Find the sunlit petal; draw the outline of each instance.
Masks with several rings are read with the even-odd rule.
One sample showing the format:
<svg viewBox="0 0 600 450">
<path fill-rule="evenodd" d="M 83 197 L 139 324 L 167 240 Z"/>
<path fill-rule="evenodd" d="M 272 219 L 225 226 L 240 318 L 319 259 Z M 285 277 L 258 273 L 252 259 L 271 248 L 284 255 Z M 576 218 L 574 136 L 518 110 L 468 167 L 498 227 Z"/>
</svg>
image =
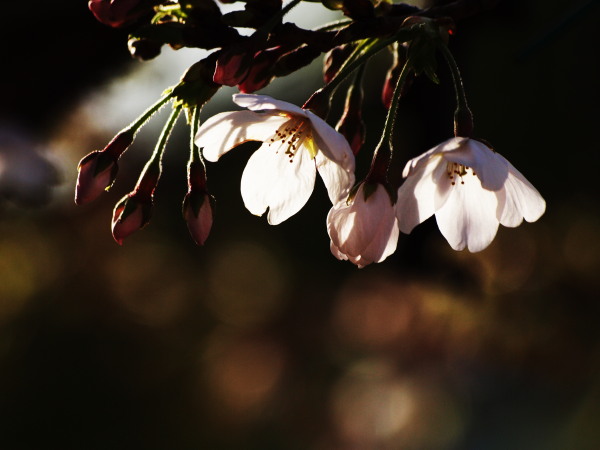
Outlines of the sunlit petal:
<svg viewBox="0 0 600 450">
<path fill-rule="evenodd" d="M 239 144 L 249 141 L 264 141 L 270 138 L 280 126 L 290 119 L 286 116 L 269 113 L 259 113 L 244 110 L 242 111 L 226 112 L 214 115 L 201 125 L 195 138 L 196 145 L 203 150 L 204 157 L 210 161 L 216 161 L 224 154 Z"/>
<path fill-rule="evenodd" d="M 498 201 L 497 216 L 501 224 L 508 227 L 516 227 L 522 223 L 523 218 L 529 222 L 533 222 L 539 219 L 545 211 L 546 205 L 545 201 L 541 195 L 525 177 L 515 168 L 509 162 L 505 160 L 509 168 L 509 174 L 503 190 L 497 192 Z"/>
<path fill-rule="evenodd" d="M 313 190 L 316 177 L 314 163 L 306 152 L 297 152 L 291 160 L 284 148 L 271 145 L 263 144 L 250 158 L 242 176 L 241 185 L 241 192 L 245 205 L 250 212 L 260 216 L 269 208 L 268 222 L 273 225 L 279 224 L 300 210 L 308 200 Z"/>
<path fill-rule="evenodd" d="M 354 156 L 349 144 L 344 136 L 334 129 L 322 119 L 311 112 L 307 111 L 307 115 L 311 122 L 313 130 L 313 136 L 319 148 L 325 157 L 337 163 L 348 170 L 354 171 Z"/>
<path fill-rule="evenodd" d="M 445 150 L 444 158 L 451 162 L 457 163 L 463 165 L 472 169 L 481 181 L 482 187 L 485 189 L 496 191 L 502 188 L 508 175 L 508 170 L 507 161 L 484 144 L 476 140 L 464 138 L 454 138 L 449 141 L 454 141 L 458 144 L 454 150 Z M 450 148 L 450 145 L 446 145 L 445 148 Z"/>
<path fill-rule="evenodd" d="M 350 204 L 344 201 L 334 206 L 330 211 L 327 218 L 328 232 L 332 241 L 331 248 L 333 254 L 339 259 L 347 259 L 361 267 L 374 262 L 382 261 L 395 251 L 399 232 L 397 221 L 392 203 L 389 194 L 382 185 L 377 184 L 374 192 L 365 199 L 364 192 L 364 183 L 359 188 Z"/>
<path fill-rule="evenodd" d="M 400 230 L 404 233 L 408 234 L 413 230 L 415 226 L 421 223 L 433 215 L 436 209 L 436 192 L 438 189 L 438 179 L 433 176 L 434 172 L 444 169 L 444 160 L 439 156 L 435 156 L 415 166 L 415 171 L 403 182 L 398 191 L 398 197 L 396 205 L 396 212 L 399 223 Z M 411 164 L 410 160 L 407 167 Z"/>
<path fill-rule="evenodd" d="M 269 96 L 256 94 L 233 94 L 233 101 L 238 105 L 247 108 L 252 111 L 271 110 L 278 110 L 291 113 L 291 114 L 303 117 L 307 117 L 306 111 L 294 104 L 275 99 Z"/>
<path fill-rule="evenodd" d="M 479 180 L 475 177 L 470 177 L 465 180 L 465 183 L 452 189 L 445 203 L 436 213 L 436 221 L 441 232 L 453 249 L 460 250 L 467 248 L 472 252 L 477 252 L 486 248 L 495 237 L 499 224 L 496 214 L 497 200 L 494 192 L 482 189 Z"/>
<path fill-rule="evenodd" d="M 337 164 L 324 156 L 320 151 L 315 158 L 317 170 L 323 181 L 328 193 L 329 198 L 332 204 L 335 204 L 342 200 L 345 200 L 350 190 L 353 186 L 355 182 L 355 177 L 353 163 L 351 169 L 349 169 Z"/>
</svg>

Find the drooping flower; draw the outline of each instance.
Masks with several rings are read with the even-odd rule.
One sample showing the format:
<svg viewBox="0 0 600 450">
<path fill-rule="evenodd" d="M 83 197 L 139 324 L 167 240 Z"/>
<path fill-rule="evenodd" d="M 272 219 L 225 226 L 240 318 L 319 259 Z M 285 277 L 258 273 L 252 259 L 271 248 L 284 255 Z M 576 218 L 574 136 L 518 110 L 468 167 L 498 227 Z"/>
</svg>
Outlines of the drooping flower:
<svg viewBox="0 0 600 450">
<path fill-rule="evenodd" d="M 308 200 L 313 190 L 317 171 L 323 180 L 332 204 L 346 198 L 354 182 L 354 157 L 347 141 L 322 119 L 310 111 L 264 95 L 237 94 L 233 96 L 234 102 L 248 110 L 221 113 L 212 117 L 202 124 L 196 136 L 196 144 L 201 148 L 206 159 L 214 162 L 238 144 L 249 141 L 263 141 L 262 145 L 250 158 L 242 175 L 241 192 L 246 208 L 253 214 L 260 216 L 268 209 L 268 222 L 273 225 L 279 224 L 300 210 Z"/>
<path fill-rule="evenodd" d="M 515 227 L 521 224 L 523 219 L 534 223 L 545 211 L 545 201 L 539 193 L 523 175 L 502 156 L 480 141 L 463 137 L 455 137 L 444 142 L 408 162 L 404 169 L 403 175 L 406 179 L 398 191 L 397 212 L 400 228 L 403 233 L 410 233 L 414 227 L 434 214 L 441 233 L 455 251 L 467 248 L 473 253 L 486 248 L 495 237 L 499 224 L 509 227 Z"/>
<path fill-rule="evenodd" d="M 396 250 L 399 228 L 393 201 L 385 187 L 379 183 L 362 182 L 355 193 L 347 199 L 340 202 L 332 207 L 327 217 L 327 229 L 331 240 L 330 248 L 334 256 L 341 260 L 348 260 L 361 268 L 373 262 L 381 262 Z"/>
</svg>

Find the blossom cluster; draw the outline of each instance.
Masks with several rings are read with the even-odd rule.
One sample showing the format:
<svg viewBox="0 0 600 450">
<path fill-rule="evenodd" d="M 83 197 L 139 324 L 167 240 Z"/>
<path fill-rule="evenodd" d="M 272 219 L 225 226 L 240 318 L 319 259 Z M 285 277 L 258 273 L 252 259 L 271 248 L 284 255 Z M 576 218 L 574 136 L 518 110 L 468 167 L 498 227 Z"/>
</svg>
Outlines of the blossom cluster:
<svg viewBox="0 0 600 450">
<path fill-rule="evenodd" d="M 298 42 L 297 29 L 280 20 L 297 0 L 282 8 L 280 1 L 247 2 L 244 16 L 257 30 L 251 37 L 232 38 L 229 24 L 217 10 L 209 8 L 214 17 L 220 18 L 221 41 L 218 50 L 191 67 L 176 86 L 108 144 L 104 150 L 90 153 L 80 161 L 75 201 L 79 204 L 90 202 L 112 185 L 118 173 L 118 160 L 132 142 L 139 128 L 160 108 L 172 100 L 173 110 L 154 152 L 143 171 L 134 190 L 117 203 L 113 217 L 113 236 L 118 243 L 149 222 L 153 205 L 153 194 L 160 177 L 162 155 L 173 124 L 182 110 L 186 112 L 191 131 L 188 188 L 183 204 L 183 215 L 194 241 L 202 246 L 210 234 L 215 211 L 215 200 L 208 190 L 205 160 L 213 162 L 243 142 L 258 141 L 263 144 L 251 155 L 241 177 L 240 190 L 246 209 L 257 217 L 266 213 L 268 224 L 277 225 L 293 216 L 309 201 L 318 172 L 332 205 L 324 224 L 329 235 L 331 253 L 340 260 L 347 260 L 360 267 L 382 261 L 395 252 L 400 233 L 407 234 L 433 215 L 442 234 L 454 250 L 482 251 L 492 242 L 500 224 L 510 228 L 539 219 L 545 210 L 545 200 L 526 178 L 488 143 L 473 136 L 473 122 L 458 69 L 448 48 L 448 38 L 456 24 L 448 17 L 428 17 L 397 5 L 373 7 L 372 2 L 344 1 L 342 11 L 351 19 L 332 28 L 346 41 L 334 41 L 325 58 L 324 87 L 313 94 L 302 107 L 255 92 L 283 73 L 281 67 L 298 68 L 329 48 L 313 42 L 305 32 Z M 457 99 L 453 136 L 405 164 L 401 186 L 392 186 L 387 175 L 394 147 L 391 132 L 399 101 L 414 77 L 423 74 L 437 82 L 435 56 L 439 51 L 450 67 Z M 373 150 L 372 164 L 366 176 L 357 181 L 355 155 L 364 148 L 362 73 L 368 60 L 385 48 L 393 49 L 394 59 L 382 88 L 382 102 L 389 111 L 379 143 Z M 149 13 L 134 0 L 90 0 L 90 9 L 101 22 L 120 27 Z M 219 113 L 200 123 L 200 109 L 222 85 L 238 86 L 241 93 L 233 95 L 233 102 L 244 109 Z M 152 24 L 198 26 L 198 4 L 179 4 L 178 13 L 167 13 L 166 5 L 157 3 Z M 353 79 L 346 96 L 345 111 L 334 129 L 327 121 L 330 101 L 341 81 Z M 378 28 L 365 40 L 365 24 L 384 16 L 394 25 L 390 31 Z M 263 5 L 261 14 L 249 6 Z M 364 25 L 355 36 L 358 24 Z"/>
</svg>

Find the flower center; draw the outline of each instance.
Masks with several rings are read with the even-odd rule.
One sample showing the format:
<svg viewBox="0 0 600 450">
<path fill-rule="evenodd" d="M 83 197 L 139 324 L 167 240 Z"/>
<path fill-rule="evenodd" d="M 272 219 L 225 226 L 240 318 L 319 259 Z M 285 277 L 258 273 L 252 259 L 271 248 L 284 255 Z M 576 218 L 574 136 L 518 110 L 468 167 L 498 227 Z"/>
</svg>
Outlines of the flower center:
<svg viewBox="0 0 600 450">
<path fill-rule="evenodd" d="M 285 153 L 289 158 L 291 164 L 296 153 L 302 144 L 307 144 L 305 145 L 313 159 L 316 155 L 316 150 L 313 144 L 312 131 L 309 120 L 302 117 L 293 117 L 277 129 L 272 137 L 268 141 L 269 146 L 276 145 L 277 147 L 276 154 L 283 148 Z"/>
<path fill-rule="evenodd" d="M 456 181 L 460 181 L 461 186 L 465 184 L 464 177 L 468 175 L 470 170 L 470 172 L 472 175 L 476 176 L 476 174 L 470 167 L 460 164 L 453 162 L 447 162 L 447 174 L 452 186 L 456 185 Z"/>
</svg>

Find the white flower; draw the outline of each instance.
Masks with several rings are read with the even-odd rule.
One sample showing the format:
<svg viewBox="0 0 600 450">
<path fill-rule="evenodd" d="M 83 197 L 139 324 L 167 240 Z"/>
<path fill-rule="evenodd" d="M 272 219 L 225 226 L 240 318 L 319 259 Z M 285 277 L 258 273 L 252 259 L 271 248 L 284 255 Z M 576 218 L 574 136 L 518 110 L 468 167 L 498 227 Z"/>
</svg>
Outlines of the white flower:
<svg viewBox="0 0 600 450">
<path fill-rule="evenodd" d="M 393 202 L 385 187 L 379 183 L 369 183 L 365 182 L 360 185 L 354 196 L 335 205 L 330 211 L 327 218 L 327 227 L 331 242 L 330 247 L 334 256 L 341 260 L 349 260 L 361 268 L 373 262 L 381 262 L 396 250 L 399 228 Z"/>
<path fill-rule="evenodd" d="M 522 223 L 523 218 L 530 223 L 536 221 L 545 211 L 545 202 L 537 190 L 528 182 L 524 176 L 503 157 L 479 141 L 461 137 L 455 137 L 442 143 L 416 158 L 409 161 L 404 169 L 403 175 L 406 179 L 398 191 L 397 212 L 401 232 L 407 233 L 435 213 L 439 229 L 454 250 L 461 250 L 466 247 L 473 253 L 486 248 L 495 237 L 499 224 L 509 227 L 516 227 Z"/>
<path fill-rule="evenodd" d="M 308 200 L 313 190 L 317 171 L 323 180 L 333 205 L 346 197 L 354 182 L 354 156 L 345 138 L 312 112 L 264 95 L 235 94 L 232 101 L 250 110 L 219 113 L 207 120 L 199 129 L 195 140 L 198 147 L 203 148 L 204 158 L 213 162 L 237 145 L 247 141 L 262 141 L 263 145 L 251 156 L 242 175 L 241 192 L 245 205 L 250 212 L 260 216 L 268 209 L 268 222 L 274 225 L 282 222 L 300 210 Z"/>
</svg>

